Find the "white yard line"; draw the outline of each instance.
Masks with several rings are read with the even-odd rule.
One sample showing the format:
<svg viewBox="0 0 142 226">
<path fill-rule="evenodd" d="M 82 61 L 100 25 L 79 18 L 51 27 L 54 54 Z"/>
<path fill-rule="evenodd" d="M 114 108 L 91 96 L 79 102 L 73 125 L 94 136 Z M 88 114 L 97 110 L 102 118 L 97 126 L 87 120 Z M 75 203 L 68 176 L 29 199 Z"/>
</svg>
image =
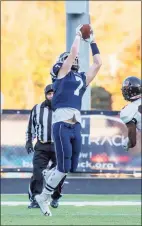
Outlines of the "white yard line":
<svg viewBox="0 0 142 226">
<path fill-rule="evenodd" d="M 137 216 L 141 217 L 141 214 L 136 214 L 138 213 L 134 214 L 130 213 L 131 214 L 127 213 L 129 214 L 125 213 L 105 213 L 107 214 L 103 213 L 105 214 L 101 213 L 91 213 L 87 212 L 89 213 L 78 213 L 72 214 L 74 213 L 69 213 L 70 216 L 79 216 L 77 217 L 82 216 L 100 216 L 98 217 L 103 216 L 109 216 L 107 217 L 114 216 Z M 18 213 L 20 214 L 16 213 L 8 213 L 8 215 L 13 216 L 25 216 L 25 213 Z M 27 215 L 30 216 L 37 216 L 37 213 L 31 212 Z M 54 216 L 65 216 L 65 214 L 61 213 L 63 214 L 59 213 L 61 214 L 54 214 Z M 1 214 L 1 216 L 5 216 L 5 214 Z"/>
<path fill-rule="evenodd" d="M 28 194 L 27 193 L 19 194 L 15 194 L 17 193 L 13 194 L 12 193 L 10 194 L 11 193 L 5 194 L 6 193 L 0 195 L 3 196 L 13 196 L 11 195 L 15 196 L 13 195 L 20 196 L 28 196 Z"/>
<path fill-rule="evenodd" d="M 61 203 L 60 201 L 60 205 L 65 206 L 141 206 L 141 202 L 140 201 L 134 202 L 136 201 L 97 201 L 92 202 L 84 201 L 71 202 L 65 201 L 67 202 L 62 201 Z M 2 201 L 1 204 L 3 206 L 24 206 L 29 204 L 29 202 L 13 201 Z"/>
<path fill-rule="evenodd" d="M 75 196 L 73 195 L 81 196 L 85 196 L 83 195 L 88 196 L 127 196 L 125 197 L 130 196 L 141 196 L 141 194 L 66 194 L 62 193 L 63 196 Z M 27 193 L 23 193 L 19 194 L 15 193 L 16 194 L 11 193 L 5 194 L 7 193 L 4 193 L 0 195 L 3 196 L 16 196 L 14 195 L 19 196 L 28 196 L 28 194 Z"/>
</svg>

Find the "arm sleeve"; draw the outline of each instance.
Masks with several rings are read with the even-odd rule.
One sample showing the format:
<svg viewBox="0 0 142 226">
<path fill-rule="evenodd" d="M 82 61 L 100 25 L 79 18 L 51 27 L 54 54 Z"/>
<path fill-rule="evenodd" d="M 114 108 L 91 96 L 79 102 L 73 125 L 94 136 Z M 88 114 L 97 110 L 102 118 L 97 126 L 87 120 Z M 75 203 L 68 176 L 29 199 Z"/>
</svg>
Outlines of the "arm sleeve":
<svg viewBox="0 0 142 226">
<path fill-rule="evenodd" d="M 56 63 L 52 68 L 50 72 L 52 80 L 52 82 L 55 82 L 56 78 L 57 80 L 58 74 L 58 73 L 60 69 L 61 68 L 63 63 Z"/>
<path fill-rule="evenodd" d="M 36 106 L 34 106 L 34 107 L 31 111 L 29 118 L 27 129 L 26 134 L 26 142 L 32 142 L 36 136 L 36 125 L 35 118 Z"/>
<path fill-rule="evenodd" d="M 137 112 L 137 106 L 135 105 L 128 105 L 122 109 L 120 113 L 120 117 L 122 121 L 126 124 L 132 121 L 134 122 L 135 116 Z"/>
</svg>

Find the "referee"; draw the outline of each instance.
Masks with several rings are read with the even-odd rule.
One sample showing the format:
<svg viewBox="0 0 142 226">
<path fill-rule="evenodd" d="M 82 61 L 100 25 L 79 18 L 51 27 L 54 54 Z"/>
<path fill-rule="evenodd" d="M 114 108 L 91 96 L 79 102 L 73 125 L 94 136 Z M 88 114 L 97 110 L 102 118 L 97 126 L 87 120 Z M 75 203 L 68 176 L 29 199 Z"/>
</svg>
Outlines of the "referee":
<svg viewBox="0 0 142 226">
<path fill-rule="evenodd" d="M 43 170 L 47 169 L 48 168 L 49 170 L 55 167 L 56 165 L 56 159 L 53 141 L 52 138 L 51 129 L 52 123 L 52 119 L 51 100 L 53 96 L 53 92 L 52 85 L 47 85 L 45 89 L 44 88 L 45 97 L 45 101 L 41 103 L 34 106 L 30 114 L 27 131 L 26 134 L 26 145 L 25 147 L 28 153 L 29 154 L 33 152 L 34 152 L 33 159 L 33 174 L 30 181 L 29 188 L 29 198 L 31 202 L 28 208 L 39 208 L 38 204 L 35 199 L 35 195 L 39 194 L 42 192 L 43 186 L 43 176 L 42 174 Z M 58 206 L 58 201 L 61 196 L 61 191 L 64 180 L 57 186 L 57 187 L 52 195 L 52 200 L 50 204 L 53 208 L 57 208 Z M 33 149 L 33 144 L 32 142 L 36 137 L 37 141 L 34 147 Z"/>
</svg>

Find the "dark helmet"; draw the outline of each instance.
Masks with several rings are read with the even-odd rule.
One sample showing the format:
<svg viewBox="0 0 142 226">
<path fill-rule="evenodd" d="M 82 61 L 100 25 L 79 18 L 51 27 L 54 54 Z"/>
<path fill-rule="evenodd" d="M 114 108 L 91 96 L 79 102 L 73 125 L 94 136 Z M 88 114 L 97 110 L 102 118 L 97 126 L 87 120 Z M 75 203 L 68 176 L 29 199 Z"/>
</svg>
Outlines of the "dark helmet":
<svg viewBox="0 0 142 226">
<path fill-rule="evenodd" d="M 133 101 L 141 97 L 142 91 L 141 80 L 139 78 L 132 76 L 127 78 L 126 78 L 123 83 L 122 86 L 122 93 L 125 100 L 133 102 L 131 101 Z"/>
<path fill-rule="evenodd" d="M 50 84 L 46 86 L 44 90 L 45 96 L 46 96 L 48 92 L 52 91 L 53 92 L 52 84 Z"/>
<path fill-rule="evenodd" d="M 60 62 L 58 63 L 63 63 L 69 55 L 71 53 L 69 52 L 65 52 L 63 53 L 59 56 L 59 57 L 57 61 L 57 63 Z M 71 68 L 71 70 L 73 70 L 78 71 L 79 69 L 79 61 L 78 57 L 76 57 Z"/>
</svg>

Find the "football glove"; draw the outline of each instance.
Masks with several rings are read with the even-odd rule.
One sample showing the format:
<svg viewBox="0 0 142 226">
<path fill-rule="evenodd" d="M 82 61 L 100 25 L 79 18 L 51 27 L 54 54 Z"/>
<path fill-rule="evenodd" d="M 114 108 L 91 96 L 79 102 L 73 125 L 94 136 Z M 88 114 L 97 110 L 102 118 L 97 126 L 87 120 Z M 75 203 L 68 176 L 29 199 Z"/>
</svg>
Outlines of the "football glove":
<svg viewBox="0 0 142 226">
<path fill-rule="evenodd" d="M 32 153 L 33 151 L 34 153 L 33 144 L 31 142 L 27 141 L 25 146 L 25 150 L 26 149 L 28 154 Z"/>
<path fill-rule="evenodd" d="M 89 43 L 90 45 L 94 40 L 94 35 L 92 27 L 90 25 L 91 29 L 91 33 L 89 38 L 83 40 Z"/>
<path fill-rule="evenodd" d="M 80 30 L 83 25 L 81 23 L 76 29 L 76 35 L 80 35 L 82 39 L 82 32 Z"/>
<path fill-rule="evenodd" d="M 128 146 L 129 142 L 129 138 L 128 137 L 124 139 L 122 143 L 122 145 L 125 151 L 128 151 L 129 149 L 129 144 Z"/>
</svg>

